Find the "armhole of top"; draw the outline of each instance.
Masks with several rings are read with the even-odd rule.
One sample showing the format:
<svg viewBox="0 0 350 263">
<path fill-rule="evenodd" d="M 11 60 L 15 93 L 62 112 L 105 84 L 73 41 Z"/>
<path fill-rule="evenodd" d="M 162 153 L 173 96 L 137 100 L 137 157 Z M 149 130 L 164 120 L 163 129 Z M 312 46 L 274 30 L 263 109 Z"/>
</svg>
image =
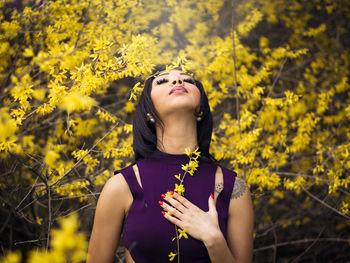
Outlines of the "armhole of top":
<svg viewBox="0 0 350 263">
<path fill-rule="evenodd" d="M 223 176 L 223 172 L 220 166 L 217 166 L 216 172 L 215 175 L 215 184 L 214 199 L 216 200 L 219 195 L 222 191 L 224 186 Z"/>
<path fill-rule="evenodd" d="M 128 185 L 130 190 L 133 195 L 133 197 L 137 196 L 142 195 L 142 190 L 143 190 L 141 186 L 141 181 L 138 168 L 135 162 L 133 164 L 124 168 L 120 170 L 116 170 L 114 173 L 114 175 L 121 174 L 121 176 L 123 176 Z"/>
<path fill-rule="evenodd" d="M 137 164 L 135 163 L 132 168 L 133 168 L 134 174 L 141 189 L 143 188 L 142 186 L 139 170 Z"/>
</svg>

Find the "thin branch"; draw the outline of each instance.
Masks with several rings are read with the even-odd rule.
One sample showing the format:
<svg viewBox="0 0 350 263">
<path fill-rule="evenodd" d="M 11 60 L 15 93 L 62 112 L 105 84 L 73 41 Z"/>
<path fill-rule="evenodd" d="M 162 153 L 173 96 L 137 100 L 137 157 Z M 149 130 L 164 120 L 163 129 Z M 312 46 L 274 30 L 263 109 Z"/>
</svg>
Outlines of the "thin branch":
<svg viewBox="0 0 350 263">
<path fill-rule="evenodd" d="M 336 213 L 344 217 L 349 220 L 350 220 L 350 217 L 344 214 L 338 210 L 331 206 L 325 202 L 321 200 L 317 197 L 311 193 L 302 186 L 301 185 L 302 190 L 311 197 L 322 204 L 323 205 Z"/>
<path fill-rule="evenodd" d="M 90 203 L 86 205 L 81 207 L 78 209 L 68 213 L 68 214 L 61 216 L 64 217 L 69 217 L 71 215 L 75 214 L 80 211 L 86 208 L 91 206 L 93 204 Z"/>
<path fill-rule="evenodd" d="M 253 253 L 257 252 L 272 249 L 276 246 L 278 247 L 292 245 L 300 244 L 305 243 L 314 242 L 315 240 L 318 242 L 343 242 L 348 243 L 349 241 L 348 239 L 338 238 L 305 238 L 305 239 L 290 241 L 280 243 L 267 246 L 255 249 L 254 249 Z"/>
<path fill-rule="evenodd" d="M 32 191 L 36 186 L 36 184 L 38 180 L 39 177 L 36 177 L 36 179 L 30 190 L 28 192 L 18 205 L 16 206 L 15 210 L 19 210 L 18 209 L 26 198 L 27 198 Z"/>
<path fill-rule="evenodd" d="M 52 221 L 52 216 L 51 197 L 51 188 L 48 184 L 48 181 L 45 182 L 48 195 L 48 210 L 49 216 L 48 227 L 47 238 L 46 247 L 46 251 L 47 251 L 49 247 L 50 237 L 50 233 Z"/>
<path fill-rule="evenodd" d="M 303 252 L 294 259 L 293 260 L 291 263 L 295 262 L 299 262 L 300 258 L 308 252 L 306 251 L 309 251 L 312 247 L 313 246 L 314 246 L 319 239 L 319 238 L 325 229 L 325 227 L 323 227 L 323 228 L 319 233 L 317 237 Z"/>
<path fill-rule="evenodd" d="M 95 196 L 100 195 L 100 191 L 99 193 L 95 193 L 87 194 L 72 196 L 68 196 L 57 198 L 52 198 L 53 201 L 58 201 L 70 199 L 74 199 L 82 197 L 92 196 L 96 198 Z"/>
<path fill-rule="evenodd" d="M 269 98 L 277 82 L 280 77 L 285 64 L 287 60 L 287 58 L 285 58 L 282 64 L 276 77 L 273 82 L 273 83 L 267 95 L 267 98 Z M 264 102 L 263 100 L 263 104 L 255 121 L 253 129 L 254 131 L 260 118 L 262 112 L 266 104 L 265 100 Z"/>
<path fill-rule="evenodd" d="M 24 241 L 19 241 L 14 243 L 15 246 L 21 244 L 33 243 L 46 240 L 47 239 L 38 239 L 34 240 L 30 240 Z"/>
<path fill-rule="evenodd" d="M 85 157 L 86 156 L 106 137 L 119 125 L 119 122 L 117 122 L 101 139 L 92 146 L 84 156 L 80 159 L 64 174 L 54 182 L 50 185 L 53 186 L 63 179 L 66 176 L 82 161 Z"/>
<path fill-rule="evenodd" d="M 277 253 L 277 237 L 276 230 L 277 229 L 273 228 L 272 229 L 274 240 L 273 256 L 273 263 L 277 262 L 276 261 Z"/>
<path fill-rule="evenodd" d="M 8 224 L 10 220 L 12 213 L 12 211 L 9 211 L 8 215 L 2 226 L 0 230 L 0 234 L 4 231 Z"/>
<path fill-rule="evenodd" d="M 240 113 L 240 103 L 238 95 L 237 75 L 236 53 L 235 37 L 234 24 L 234 0 L 232 0 L 232 11 L 231 9 L 232 15 L 232 34 L 233 52 L 233 59 L 234 73 L 233 71 L 234 79 L 234 85 L 236 93 L 236 113 L 238 122 L 238 126 L 240 139 L 242 138 L 241 135 Z"/>
<path fill-rule="evenodd" d="M 177 243 L 177 262 L 180 263 L 180 247 L 178 233 L 178 229 L 176 225 L 175 226 L 174 224 L 175 228 Z"/>
</svg>

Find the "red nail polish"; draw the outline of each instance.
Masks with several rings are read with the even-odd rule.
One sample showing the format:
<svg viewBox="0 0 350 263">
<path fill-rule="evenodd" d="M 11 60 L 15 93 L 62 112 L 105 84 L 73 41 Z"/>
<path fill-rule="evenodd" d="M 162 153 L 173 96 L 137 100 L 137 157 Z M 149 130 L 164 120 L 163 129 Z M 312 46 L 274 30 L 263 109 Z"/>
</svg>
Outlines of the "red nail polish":
<svg viewBox="0 0 350 263">
<path fill-rule="evenodd" d="M 214 197 L 212 193 L 211 194 L 211 198 L 214 199 Z"/>
<path fill-rule="evenodd" d="M 161 197 L 164 198 L 167 196 L 164 194 L 162 194 Z"/>
<path fill-rule="evenodd" d="M 163 216 L 166 214 L 164 213 L 166 212 L 162 211 Z"/>
<path fill-rule="evenodd" d="M 171 195 L 175 194 L 174 193 L 174 191 L 170 191 Z"/>
<path fill-rule="evenodd" d="M 162 201 L 158 201 L 158 204 L 161 205 L 164 203 Z"/>
</svg>

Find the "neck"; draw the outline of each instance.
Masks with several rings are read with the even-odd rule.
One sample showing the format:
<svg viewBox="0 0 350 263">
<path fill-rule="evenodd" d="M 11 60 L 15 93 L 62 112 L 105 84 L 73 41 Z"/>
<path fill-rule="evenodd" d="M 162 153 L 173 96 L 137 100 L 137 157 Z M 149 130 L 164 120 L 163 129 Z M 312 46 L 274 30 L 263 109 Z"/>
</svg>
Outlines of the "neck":
<svg viewBox="0 0 350 263">
<path fill-rule="evenodd" d="M 192 116 L 188 116 L 185 114 L 176 114 L 163 118 L 164 130 L 162 130 L 158 125 L 156 126 L 157 140 L 157 148 L 161 151 L 171 154 L 183 154 L 186 148 L 190 148 L 191 151 L 195 150 L 198 145 L 197 136 L 197 124 L 195 118 Z"/>
</svg>

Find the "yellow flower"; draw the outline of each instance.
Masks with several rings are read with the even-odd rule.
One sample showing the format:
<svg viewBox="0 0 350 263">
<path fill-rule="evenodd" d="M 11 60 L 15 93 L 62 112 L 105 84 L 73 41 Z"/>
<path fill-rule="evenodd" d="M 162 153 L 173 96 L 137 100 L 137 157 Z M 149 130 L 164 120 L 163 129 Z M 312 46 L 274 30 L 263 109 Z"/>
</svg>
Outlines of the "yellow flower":
<svg viewBox="0 0 350 263">
<path fill-rule="evenodd" d="M 169 260 L 169 261 L 173 261 L 175 257 L 177 254 L 176 254 L 172 252 L 170 252 L 169 256 L 168 254 Z"/>
<path fill-rule="evenodd" d="M 3 257 L 1 262 L 6 263 L 17 263 L 21 262 L 22 257 L 20 252 L 17 251 L 13 252 L 12 251 L 8 253 L 7 254 L 4 258 Z"/>
<path fill-rule="evenodd" d="M 188 170 L 189 166 L 187 163 L 186 165 L 182 165 L 181 169 L 185 171 Z"/>
<path fill-rule="evenodd" d="M 134 103 L 130 101 L 127 101 L 124 107 L 125 111 L 129 113 L 129 112 L 133 112 L 135 109 Z"/>
<path fill-rule="evenodd" d="M 65 110 L 69 113 L 76 111 L 79 111 L 90 110 L 92 106 L 97 105 L 97 101 L 90 97 L 85 95 L 83 95 L 77 92 L 72 92 L 63 97 L 62 102 L 59 106 L 60 108 Z"/>
<path fill-rule="evenodd" d="M 181 195 L 183 195 L 185 191 L 185 189 L 183 185 L 181 183 L 180 185 L 176 184 L 175 185 L 175 190 L 174 191 Z"/>
<path fill-rule="evenodd" d="M 181 181 L 181 173 L 177 175 L 174 175 L 176 179 L 177 179 Z"/>
<path fill-rule="evenodd" d="M 36 222 L 40 225 L 42 224 L 43 219 L 37 216 L 36 218 Z"/>
<path fill-rule="evenodd" d="M 185 239 L 188 239 L 188 236 L 185 229 L 178 229 L 179 234 L 179 238 L 180 240 L 183 236 Z"/>
<path fill-rule="evenodd" d="M 192 153 L 190 149 L 191 148 L 186 148 L 185 150 L 185 154 L 190 157 Z"/>
</svg>

